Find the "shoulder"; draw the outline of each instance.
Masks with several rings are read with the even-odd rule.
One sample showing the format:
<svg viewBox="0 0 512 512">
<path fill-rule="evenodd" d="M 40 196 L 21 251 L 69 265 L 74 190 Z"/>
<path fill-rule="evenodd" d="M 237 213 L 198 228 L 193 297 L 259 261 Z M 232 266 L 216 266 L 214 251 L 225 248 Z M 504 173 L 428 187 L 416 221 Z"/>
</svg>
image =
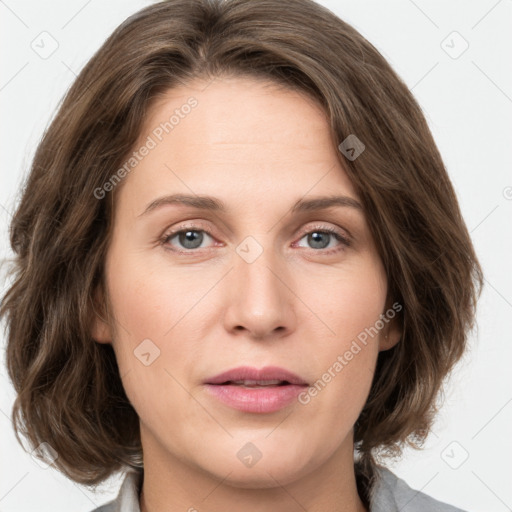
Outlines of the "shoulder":
<svg viewBox="0 0 512 512">
<path fill-rule="evenodd" d="M 406 482 L 398 477 L 388 469 L 382 466 L 377 466 L 376 479 L 371 492 L 370 503 L 370 512 L 465 512 L 463 510 L 437 500 L 427 495 L 408 486 Z"/>
<path fill-rule="evenodd" d="M 143 475 L 142 471 L 131 470 L 126 473 L 123 481 L 116 499 L 113 500 L 95 509 L 90 512 L 140 512 L 139 500 L 139 496 Z"/>
</svg>

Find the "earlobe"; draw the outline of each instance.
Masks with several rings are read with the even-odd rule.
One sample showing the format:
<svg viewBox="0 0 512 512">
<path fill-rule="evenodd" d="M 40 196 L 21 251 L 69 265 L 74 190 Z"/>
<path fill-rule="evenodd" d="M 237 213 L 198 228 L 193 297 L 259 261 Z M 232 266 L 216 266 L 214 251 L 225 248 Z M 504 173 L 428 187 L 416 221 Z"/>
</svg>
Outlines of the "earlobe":
<svg viewBox="0 0 512 512">
<path fill-rule="evenodd" d="M 391 318 L 382 331 L 379 338 L 379 351 L 383 351 L 388 350 L 392 348 L 400 342 L 403 334 L 402 321 L 402 315 L 398 314 Z"/>
<path fill-rule="evenodd" d="M 402 333 L 401 329 L 397 328 L 397 322 L 393 321 L 388 326 L 384 331 L 380 338 L 379 343 L 379 351 L 383 351 L 388 350 L 392 348 L 400 342 Z"/>
<path fill-rule="evenodd" d="M 94 340 L 99 343 L 111 343 L 112 339 L 110 325 L 106 319 L 103 294 L 101 288 L 97 287 L 94 293 L 94 299 L 92 302 L 92 315 L 90 329 L 91 335 Z"/>
</svg>

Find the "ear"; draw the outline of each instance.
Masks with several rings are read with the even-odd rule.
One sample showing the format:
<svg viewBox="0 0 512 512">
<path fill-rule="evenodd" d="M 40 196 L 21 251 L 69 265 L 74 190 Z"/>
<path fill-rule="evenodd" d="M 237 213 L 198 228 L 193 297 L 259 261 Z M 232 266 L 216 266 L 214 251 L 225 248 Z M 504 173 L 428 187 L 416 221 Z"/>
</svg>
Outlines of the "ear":
<svg viewBox="0 0 512 512">
<path fill-rule="evenodd" d="M 94 340 L 99 343 L 103 343 L 107 344 L 112 342 L 112 336 L 111 329 L 107 319 L 104 295 L 101 285 L 98 285 L 94 292 L 93 303 L 93 308 L 90 329 L 91 335 Z"/>
<path fill-rule="evenodd" d="M 383 314 L 387 321 L 385 326 L 380 333 L 379 340 L 379 351 L 383 351 L 391 349 L 400 342 L 403 333 L 402 322 L 403 317 L 402 313 L 403 307 L 399 302 L 394 302 L 392 305 L 390 300 L 386 302 L 386 308 Z"/>
</svg>

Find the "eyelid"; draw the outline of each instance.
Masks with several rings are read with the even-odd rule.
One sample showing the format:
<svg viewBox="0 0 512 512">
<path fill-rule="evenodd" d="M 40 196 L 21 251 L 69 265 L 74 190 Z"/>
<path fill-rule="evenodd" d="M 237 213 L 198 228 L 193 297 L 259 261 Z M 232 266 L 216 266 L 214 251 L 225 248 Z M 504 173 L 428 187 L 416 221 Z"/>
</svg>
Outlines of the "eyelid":
<svg viewBox="0 0 512 512">
<path fill-rule="evenodd" d="M 186 220 L 184 223 L 179 225 L 175 228 L 170 229 L 166 229 L 162 235 L 158 240 L 163 245 L 169 245 L 167 242 L 169 239 L 174 237 L 180 233 L 186 231 L 202 231 L 206 233 L 209 237 L 215 240 L 215 236 L 211 234 L 212 230 L 208 226 L 203 225 L 201 221 L 189 221 L 188 225 Z M 199 249 L 167 249 L 174 252 L 181 253 L 192 253 L 199 252 Z M 204 251 L 212 248 L 202 248 L 203 252 Z"/>
<path fill-rule="evenodd" d="M 300 238 L 312 232 L 317 231 L 323 231 L 335 234 L 339 236 L 349 246 L 352 242 L 352 238 L 350 234 L 347 230 L 337 227 L 331 226 L 317 222 L 312 225 L 308 225 L 300 231 Z"/>
</svg>

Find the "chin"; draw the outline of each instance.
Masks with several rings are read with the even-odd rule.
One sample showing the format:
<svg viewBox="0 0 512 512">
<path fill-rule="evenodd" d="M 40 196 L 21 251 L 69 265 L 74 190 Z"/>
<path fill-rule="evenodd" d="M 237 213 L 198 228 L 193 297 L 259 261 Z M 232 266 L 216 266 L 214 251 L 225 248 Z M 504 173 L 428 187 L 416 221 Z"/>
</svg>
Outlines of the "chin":
<svg viewBox="0 0 512 512">
<path fill-rule="evenodd" d="M 223 484 L 236 488 L 253 489 L 264 489 L 273 488 L 279 485 L 286 485 L 298 479 L 301 475 L 297 472 L 297 468 L 291 468 L 287 471 L 273 467 L 267 468 L 261 467 L 258 469 L 254 468 L 248 469 L 238 469 L 234 470 L 223 480 Z"/>
<path fill-rule="evenodd" d="M 208 464 L 203 464 L 202 469 L 219 479 L 225 484 L 237 488 L 260 489 L 272 488 L 278 485 L 286 485 L 300 479 L 310 471 L 314 470 L 312 461 L 300 460 L 298 450 L 293 450 L 287 456 L 281 451 L 269 451 L 267 457 L 263 453 L 260 459 L 251 466 L 246 466 L 237 456 L 208 461 Z"/>
</svg>

